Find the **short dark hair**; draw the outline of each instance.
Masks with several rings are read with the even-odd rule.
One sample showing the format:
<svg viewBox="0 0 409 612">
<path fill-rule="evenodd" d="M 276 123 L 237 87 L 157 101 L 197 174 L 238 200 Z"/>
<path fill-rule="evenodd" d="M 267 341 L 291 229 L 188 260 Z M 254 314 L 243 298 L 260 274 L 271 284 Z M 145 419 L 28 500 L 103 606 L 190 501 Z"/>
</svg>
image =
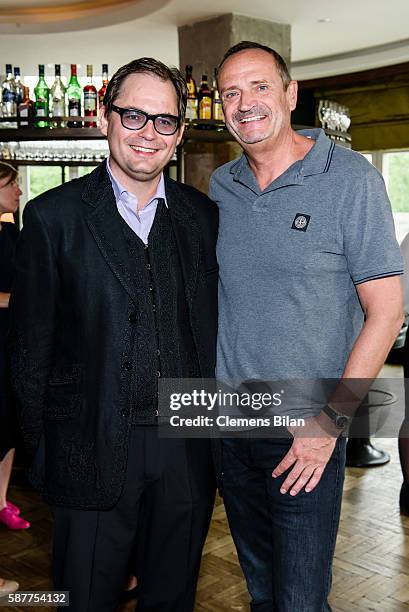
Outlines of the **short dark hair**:
<svg viewBox="0 0 409 612">
<path fill-rule="evenodd" d="M 183 121 L 185 114 L 187 99 L 187 89 L 186 82 L 180 71 L 174 67 L 169 67 L 154 58 L 144 57 L 132 61 L 118 69 L 109 82 L 107 88 L 104 98 L 104 102 L 106 116 L 109 116 L 112 111 L 112 106 L 119 95 L 123 83 L 128 76 L 133 74 L 144 73 L 153 74 L 163 81 L 169 81 L 174 85 L 177 98 L 179 116 Z"/>
<path fill-rule="evenodd" d="M 285 61 L 279 53 L 273 49 L 265 45 L 251 41 L 241 41 L 227 50 L 222 59 L 218 67 L 217 72 L 219 73 L 225 61 L 231 56 L 244 50 L 253 49 L 262 50 L 270 54 L 274 58 L 276 66 L 282 80 L 285 91 L 286 90 L 291 80 L 291 76 Z"/>
<path fill-rule="evenodd" d="M 8 184 L 16 180 L 18 175 L 18 171 L 11 165 L 5 162 L 0 162 L 0 180 L 4 180 L 2 179 L 7 178 L 9 179 L 6 184 Z"/>
</svg>

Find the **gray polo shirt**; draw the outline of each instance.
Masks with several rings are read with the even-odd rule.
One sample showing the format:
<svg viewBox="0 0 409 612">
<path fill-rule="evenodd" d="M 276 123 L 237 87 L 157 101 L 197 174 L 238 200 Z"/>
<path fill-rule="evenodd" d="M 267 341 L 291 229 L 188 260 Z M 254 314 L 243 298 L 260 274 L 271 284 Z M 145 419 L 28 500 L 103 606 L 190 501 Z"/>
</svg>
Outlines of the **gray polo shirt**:
<svg viewBox="0 0 409 612">
<path fill-rule="evenodd" d="M 302 161 L 297 161 L 265 189 L 261 191 L 244 155 L 216 170 L 212 175 L 209 196 L 219 205 L 220 225 L 217 252 L 220 269 L 218 351 L 217 376 L 221 379 L 249 379 L 337 378 L 341 375 L 354 342 L 362 328 L 363 316 L 355 285 L 374 279 L 402 273 L 403 266 L 395 234 L 390 205 L 381 175 L 362 155 L 334 144 L 320 129 L 299 132 L 317 141 Z"/>
</svg>

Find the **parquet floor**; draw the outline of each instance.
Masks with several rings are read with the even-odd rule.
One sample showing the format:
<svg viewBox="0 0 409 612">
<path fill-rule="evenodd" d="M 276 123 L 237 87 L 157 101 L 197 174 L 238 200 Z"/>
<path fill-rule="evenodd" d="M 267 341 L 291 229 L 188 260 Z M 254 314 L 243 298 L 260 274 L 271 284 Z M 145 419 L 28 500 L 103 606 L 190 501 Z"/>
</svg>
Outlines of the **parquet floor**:
<svg viewBox="0 0 409 612">
<path fill-rule="evenodd" d="M 376 440 L 377 445 L 392 453 L 392 461 L 383 467 L 368 469 L 348 469 L 344 492 L 342 516 L 334 564 L 334 575 L 331 602 L 333 612 L 409 612 L 409 518 L 399 515 L 398 499 L 401 478 L 396 439 Z M 40 590 L 49 588 L 51 521 L 47 508 L 33 492 L 21 487 L 13 487 L 9 497 L 24 508 L 24 515 L 32 521 L 32 528 L 22 532 L 12 532 L 0 526 L 0 576 L 18 579 L 23 590 Z M 196 612 L 228 612 L 248 610 L 248 597 L 227 524 L 222 503 L 218 500 L 215 509 L 211 527 L 204 552 L 197 598 Z M 134 602 L 121 607 L 121 612 L 127 612 L 134 609 Z M 2 607 L 2 610 L 23 611 L 29 608 Z M 30 608 L 44 612 L 47 608 Z"/>
</svg>

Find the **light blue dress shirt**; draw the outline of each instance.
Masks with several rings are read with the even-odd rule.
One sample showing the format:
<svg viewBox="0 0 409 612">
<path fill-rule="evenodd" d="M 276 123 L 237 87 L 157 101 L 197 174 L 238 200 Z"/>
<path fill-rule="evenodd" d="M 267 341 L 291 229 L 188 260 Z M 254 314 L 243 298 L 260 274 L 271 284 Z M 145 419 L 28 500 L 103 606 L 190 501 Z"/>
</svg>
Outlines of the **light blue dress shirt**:
<svg viewBox="0 0 409 612">
<path fill-rule="evenodd" d="M 146 245 L 148 242 L 148 238 L 155 216 L 159 197 L 164 200 L 166 206 L 168 206 L 166 198 L 164 176 L 162 172 L 157 189 L 150 201 L 142 209 L 138 211 L 138 198 L 127 190 L 114 176 L 111 169 L 108 156 L 107 163 L 107 169 L 113 189 L 118 211 L 128 225 Z"/>
</svg>

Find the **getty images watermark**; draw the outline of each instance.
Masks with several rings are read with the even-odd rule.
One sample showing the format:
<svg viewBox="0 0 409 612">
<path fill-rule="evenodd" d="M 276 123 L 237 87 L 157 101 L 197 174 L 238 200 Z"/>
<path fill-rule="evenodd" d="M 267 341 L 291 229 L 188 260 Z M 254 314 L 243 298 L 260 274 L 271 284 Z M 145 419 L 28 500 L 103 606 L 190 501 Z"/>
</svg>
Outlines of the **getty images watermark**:
<svg viewBox="0 0 409 612">
<path fill-rule="evenodd" d="M 400 427 L 405 415 L 404 388 L 404 379 L 384 379 L 370 380 L 356 379 L 345 381 L 338 379 L 297 379 L 274 381 L 251 380 L 243 381 L 219 381 L 212 379 L 170 379 L 162 378 L 159 383 L 158 418 L 160 436 L 165 437 L 231 437 L 235 436 L 258 437 L 291 437 L 295 427 L 299 435 L 312 430 L 307 425 L 322 412 L 324 405 L 335 405 L 337 413 L 354 415 L 343 434 L 352 437 L 397 437 Z"/>
<path fill-rule="evenodd" d="M 169 401 L 170 411 L 178 412 L 182 410 L 182 414 L 174 414 L 169 416 L 169 424 L 173 427 L 231 427 L 277 427 L 300 426 L 305 425 L 305 418 L 292 418 L 287 415 L 271 414 L 271 410 L 282 406 L 283 400 L 281 392 L 271 393 L 267 392 L 225 391 L 219 389 L 215 392 L 211 392 L 204 389 L 194 389 L 190 392 L 174 392 L 170 394 Z M 185 410 L 191 408 L 206 410 L 211 413 L 218 411 L 222 413 L 214 417 L 208 415 L 198 414 L 194 416 L 188 416 L 184 414 Z M 266 416 L 257 416 L 258 412 Z M 235 412 L 225 412 L 230 410 Z"/>
</svg>

